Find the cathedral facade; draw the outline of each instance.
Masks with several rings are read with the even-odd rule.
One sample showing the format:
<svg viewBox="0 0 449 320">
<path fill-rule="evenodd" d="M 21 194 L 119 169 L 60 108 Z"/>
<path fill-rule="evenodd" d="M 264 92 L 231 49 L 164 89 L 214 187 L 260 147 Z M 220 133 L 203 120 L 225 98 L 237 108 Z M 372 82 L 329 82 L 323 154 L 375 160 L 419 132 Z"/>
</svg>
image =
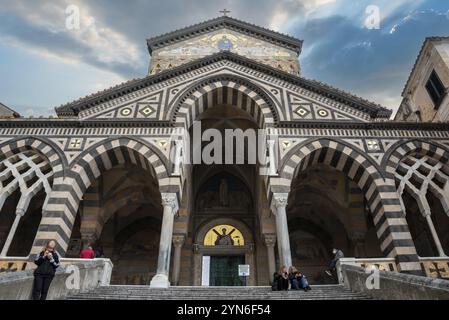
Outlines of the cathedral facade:
<svg viewBox="0 0 449 320">
<path fill-rule="evenodd" d="M 444 123 L 390 121 L 391 110 L 320 82 L 302 77 L 299 58 L 303 44 L 301 40 L 224 16 L 147 40 L 151 60 L 147 76 L 129 81 L 56 108 L 57 118 L 28 119 L 14 117 L 0 120 L 0 257 L 33 257 L 49 239 L 56 239 L 58 252 L 64 257 L 77 257 L 81 249 L 89 243 L 97 247 L 114 263 L 112 284 L 146 284 L 158 287 L 174 285 L 268 285 L 272 274 L 281 266 L 298 266 L 309 278 L 311 283 L 327 283 L 331 280 L 323 274 L 334 248 L 340 248 L 348 257 L 394 259 L 393 270 L 421 275 L 430 273 L 424 257 L 443 259 L 449 252 L 449 125 Z M 224 134 L 228 130 L 243 132 L 263 132 L 256 143 L 263 154 L 254 161 L 252 151 L 244 152 L 242 157 L 232 156 L 222 163 L 194 160 L 206 152 L 214 159 L 225 157 L 227 145 L 234 152 L 238 145 L 228 141 L 209 153 L 214 134 Z M 245 281 L 237 272 L 239 266 L 247 266 L 249 275 Z M 243 146 L 250 151 L 249 134 L 244 139 Z"/>
</svg>

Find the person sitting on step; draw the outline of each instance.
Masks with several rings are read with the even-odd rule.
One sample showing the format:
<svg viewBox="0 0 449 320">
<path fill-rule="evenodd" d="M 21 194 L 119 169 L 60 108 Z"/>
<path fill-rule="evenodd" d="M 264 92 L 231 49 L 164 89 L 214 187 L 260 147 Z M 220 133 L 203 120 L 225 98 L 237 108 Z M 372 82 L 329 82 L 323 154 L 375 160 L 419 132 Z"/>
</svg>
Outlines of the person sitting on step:
<svg viewBox="0 0 449 320">
<path fill-rule="evenodd" d="M 327 270 L 325 270 L 325 273 L 330 276 L 333 277 L 332 272 L 336 269 L 336 265 L 339 259 L 344 257 L 344 255 L 342 251 L 338 249 L 334 248 L 333 248 L 332 252 L 334 256 L 334 257 L 331 261 Z"/>
<path fill-rule="evenodd" d="M 287 268 L 286 266 L 282 266 L 279 271 L 280 272 L 275 272 L 273 275 L 272 290 L 275 291 L 287 291 L 289 286 L 289 282 Z"/>
<path fill-rule="evenodd" d="M 312 289 L 309 285 L 305 275 L 298 271 L 298 269 L 293 266 L 292 265 L 289 269 L 289 278 L 291 286 L 291 290 L 297 290 L 302 289 L 307 292 L 308 291 Z"/>
</svg>

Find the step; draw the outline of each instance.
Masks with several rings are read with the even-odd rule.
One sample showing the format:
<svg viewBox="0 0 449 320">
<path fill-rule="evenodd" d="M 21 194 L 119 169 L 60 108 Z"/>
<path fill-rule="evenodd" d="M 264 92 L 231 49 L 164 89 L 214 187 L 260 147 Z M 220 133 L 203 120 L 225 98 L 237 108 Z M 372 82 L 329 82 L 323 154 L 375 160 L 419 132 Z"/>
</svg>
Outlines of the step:
<svg viewBox="0 0 449 320">
<path fill-rule="evenodd" d="M 295 291 L 271 291 L 271 288 L 267 286 L 251 287 L 201 287 L 197 286 L 185 287 L 172 287 L 165 289 L 150 288 L 149 286 L 115 285 L 110 285 L 97 288 L 91 291 L 76 294 L 66 297 L 70 300 L 282 300 L 358 300 L 369 299 L 364 294 L 354 293 L 340 285 L 322 285 L 312 286 L 312 291 L 306 292 L 301 290 Z"/>
</svg>

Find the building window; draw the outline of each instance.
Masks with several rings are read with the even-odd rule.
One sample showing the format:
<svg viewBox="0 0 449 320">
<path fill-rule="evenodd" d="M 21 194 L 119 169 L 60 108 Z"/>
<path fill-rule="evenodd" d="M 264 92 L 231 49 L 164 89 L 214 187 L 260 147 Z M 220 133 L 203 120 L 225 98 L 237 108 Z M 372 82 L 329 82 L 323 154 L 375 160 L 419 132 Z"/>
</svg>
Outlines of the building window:
<svg viewBox="0 0 449 320">
<path fill-rule="evenodd" d="M 433 70 L 426 84 L 426 88 L 434 104 L 436 110 L 439 107 L 443 100 L 445 95 L 445 89 L 435 70 Z"/>
</svg>

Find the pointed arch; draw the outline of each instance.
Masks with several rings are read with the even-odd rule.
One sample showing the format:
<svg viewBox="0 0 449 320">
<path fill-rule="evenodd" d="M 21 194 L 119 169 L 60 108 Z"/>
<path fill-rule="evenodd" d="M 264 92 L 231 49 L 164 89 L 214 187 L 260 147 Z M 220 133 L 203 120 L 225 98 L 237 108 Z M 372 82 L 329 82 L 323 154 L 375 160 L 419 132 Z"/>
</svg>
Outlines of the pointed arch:
<svg viewBox="0 0 449 320">
<path fill-rule="evenodd" d="M 408 155 L 414 152 L 426 155 L 445 164 L 449 164 L 449 148 L 438 143 L 434 141 L 426 141 L 415 139 L 417 140 L 403 140 L 398 142 L 390 148 L 391 151 L 386 155 L 384 160 L 382 164 L 388 174 L 394 175 L 394 174 L 399 163 Z"/>
<path fill-rule="evenodd" d="M 94 145 L 80 155 L 67 171 L 66 176 L 62 182 L 54 187 L 46 207 L 43 211 L 43 217 L 33 246 L 32 253 L 38 252 L 48 239 L 55 239 L 57 243 L 57 249 L 61 254 L 65 254 L 80 203 L 84 194 L 91 184 L 104 172 L 116 165 L 127 163 L 139 166 L 143 169 L 149 171 L 158 183 L 158 187 L 161 192 L 178 192 L 180 187 L 177 183 L 173 184 L 168 174 L 164 161 L 151 145 L 143 143 L 135 139 L 127 138 L 112 138 Z"/>
<path fill-rule="evenodd" d="M 288 154 L 280 172 L 280 185 L 270 184 L 271 190 L 282 188 L 288 191 L 293 180 L 299 172 L 319 163 L 326 164 L 344 173 L 347 177 L 355 182 L 363 192 L 371 212 L 383 253 L 389 257 L 395 257 L 400 270 L 407 272 L 420 274 L 421 270 L 415 248 L 400 204 L 400 200 L 393 180 L 384 178 L 378 165 L 353 147 L 337 139 L 310 139 L 299 145 Z"/>
<path fill-rule="evenodd" d="M 207 109 L 217 105 L 227 104 L 232 105 L 248 112 L 260 128 L 264 128 L 271 127 L 277 123 L 279 119 L 274 102 L 265 91 L 258 86 L 241 77 L 233 75 L 221 75 L 212 77 L 198 82 L 192 85 L 181 94 L 176 101 L 169 115 L 169 119 L 174 125 L 189 128 L 198 115 Z"/>
</svg>

